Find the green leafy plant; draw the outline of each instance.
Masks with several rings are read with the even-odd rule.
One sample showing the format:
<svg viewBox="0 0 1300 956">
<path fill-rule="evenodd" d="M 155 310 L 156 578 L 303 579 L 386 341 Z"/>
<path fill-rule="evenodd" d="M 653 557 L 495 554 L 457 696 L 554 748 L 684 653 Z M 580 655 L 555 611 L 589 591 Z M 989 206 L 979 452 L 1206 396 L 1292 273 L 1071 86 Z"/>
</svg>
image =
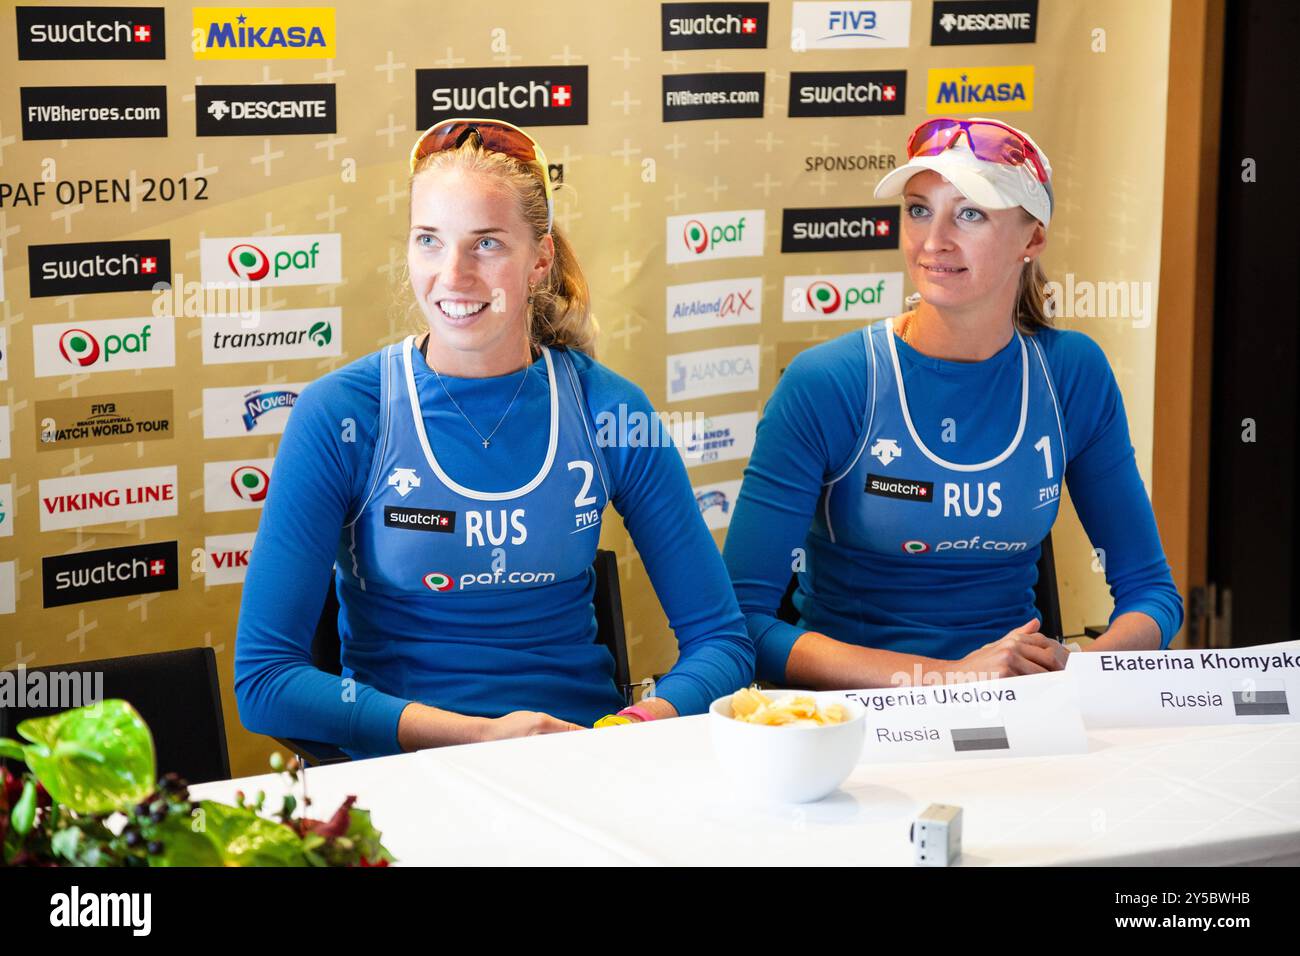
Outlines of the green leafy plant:
<svg viewBox="0 0 1300 956">
<path fill-rule="evenodd" d="M 191 801 L 185 781 L 171 773 L 157 780 L 153 739 L 146 723 L 126 700 L 107 700 L 95 705 L 22 722 L 16 729 L 25 742 L 0 737 L 0 756 L 25 763 L 28 771 L 16 776 L 6 766 L 0 788 L 0 866 L 384 866 L 393 861 L 367 811 L 354 807 L 355 797 L 348 797 L 328 821 L 295 816 L 300 800 L 286 793 L 276 814 L 263 816 L 264 792 L 249 801 L 240 792 L 234 806 L 210 800 Z M 278 752 L 271 757 L 272 769 L 305 786 L 305 778 L 296 757 L 286 762 Z M 304 792 L 301 807 L 311 804 Z"/>
</svg>

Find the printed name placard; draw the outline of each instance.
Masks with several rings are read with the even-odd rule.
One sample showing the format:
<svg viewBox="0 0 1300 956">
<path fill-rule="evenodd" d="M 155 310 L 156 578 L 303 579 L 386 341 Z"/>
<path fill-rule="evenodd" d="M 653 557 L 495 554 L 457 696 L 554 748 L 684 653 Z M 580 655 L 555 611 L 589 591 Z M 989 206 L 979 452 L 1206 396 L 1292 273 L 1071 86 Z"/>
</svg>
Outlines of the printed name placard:
<svg viewBox="0 0 1300 956">
<path fill-rule="evenodd" d="M 1087 740 L 1074 684 L 1061 671 L 996 680 L 847 691 L 843 695 L 859 702 L 867 709 L 867 728 L 863 762 L 917 761 L 998 757 L 1037 756 L 1087 752 Z"/>
<path fill-rule="evenodd" d="M 1294 722 L 1300 701 L 1300 640 L 1237 649 L 1080 652 L 1071 654 L 1065 671 L 1076 683 L 1086 725 L 1090 728 L 1177 725 Z"/>
</svg>

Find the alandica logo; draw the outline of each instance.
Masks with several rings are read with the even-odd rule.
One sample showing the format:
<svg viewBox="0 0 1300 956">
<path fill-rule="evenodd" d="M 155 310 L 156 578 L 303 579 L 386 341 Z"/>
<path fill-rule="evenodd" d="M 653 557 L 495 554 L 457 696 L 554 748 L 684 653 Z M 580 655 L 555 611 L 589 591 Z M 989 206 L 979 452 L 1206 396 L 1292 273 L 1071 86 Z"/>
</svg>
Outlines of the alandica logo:
<svg viewBox="0 0 1300 956">
<path fill-rule="evenodd" d="M 932 114 L 969 111 L 994 112 L 1012 112 L 1033 110 L 1034 66 L 929 69 L 927 84 L 927 112 Z"/>
<path fill-rule="evenodd" d="M 40 325 L 33 326 L 36 376 L 68 375 L 77 372 L 92 372 L 164 367 L 172 367 L 175 363 L 173 319 L 151 317 Z"/>
<path fill-rule="evenodd" d="M 203 239 L 201 243 L 201 280 L 205 283 L 258 283 L 265 286 L 323 284 L 341 282 L 341 243 L 339 234 L 319 234 L 270 237 L 242 237 Z"/>
<path fill-rule="evenodd" d="M 260 7 L 238 8 L 196 7 L 193 11 L 193 47 L 196 60 L 267 59 L 331 59 L 336 57 L 335 9 L 331 7 Z"/>
</svg>

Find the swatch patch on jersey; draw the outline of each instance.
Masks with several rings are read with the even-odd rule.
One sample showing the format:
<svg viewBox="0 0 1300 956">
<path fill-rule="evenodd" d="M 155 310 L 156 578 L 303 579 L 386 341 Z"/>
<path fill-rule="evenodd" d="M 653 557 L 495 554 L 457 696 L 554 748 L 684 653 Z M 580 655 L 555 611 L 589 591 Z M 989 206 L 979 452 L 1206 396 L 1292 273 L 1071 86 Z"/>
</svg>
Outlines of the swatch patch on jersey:
<svg viewBox="0 0 1300 956">
<path fill-rule="evenodd" d="M 898 477 L 886 477 L 868 473 L 864 491 L 869 494 L 904 500 L 923 502 L 933 502 L 933 483 Z"/>
<path fill-rule="evenodd" d="M 386 506 L 384 510 L 384 526 L 409 530 L 446 533 L 454 533 L 456 525 L 456 512 L 443 510 Z"/>
</svg>

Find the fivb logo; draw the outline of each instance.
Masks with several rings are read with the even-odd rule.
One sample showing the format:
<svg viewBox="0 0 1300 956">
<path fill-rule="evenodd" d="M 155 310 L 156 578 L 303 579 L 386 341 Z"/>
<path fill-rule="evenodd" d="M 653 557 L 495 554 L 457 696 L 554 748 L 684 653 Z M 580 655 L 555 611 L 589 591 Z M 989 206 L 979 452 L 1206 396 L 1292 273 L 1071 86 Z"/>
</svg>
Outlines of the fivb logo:
<svg viewBox="0 0 1300 956">
<path fill-rule="evenodd" d="M 765 210 L 758 209 L 723 212 L 692 214 L 668 217 L 666 224 L 666 240 L 667 260 L 669 264 L 701 260 L 755 256 L 762 255 L 765 225 Z"/>
<path fill-rule="evenodd" d="M 321 309 L 263 311 L 253 320 L 235 315 L 205 315 L 202 320 L 203 363 L 209 364 L 306 359 L 341 355 L 341 308 L 325 308 Z"/>
<path fill-rule="evenodd" d="M 783 320 L 787 322 L 812 322 L 830 320 L 866 320 L 889 317 L 902 311 L 903 277 L 901 272 L 874 274 L 846 274 L 811 276 L 786 276 L 784 282 L 784 305 Z"/>
<path fill-rule="evenodd" d="M 315 7 L 293 8 L 279 7 L 225 8 L 197 7 L 193 9 L 194 57 L 198 60 L 265 59 L 332 59 L 336 57 L 335 8 Z"/>
<path fill-rule="evenodd" d="M 792 17 L 791 49 L 798 53 L 812 50 L 908 47 L 909 43 L 912 4 L 906 0 L 884 0 L 880 2 L 856 2 L 852 0 L 841 0 L 841 2 L 794 2 Z"/>
<path fill-rule="evenodd" d="M 175 365 L 174 319 L 149 317 L 51 324 L 33 326 L 33 341 L 36 375 L 40 377 L 109 371 L 170 367 Z"/>
<path fill-rule="evenodd" d="M 950 113 L 954 111 L 1011 112 L 1030 111 L 1033 107 L 1034 81 L 1034 66 L 1025 66 L 929 69 L 927 84 L 927 113 Z"/>
<path fill-rule="evenodd" d="M 158 7 L 49 7 L 21 6 L 16 9 L 19 60 L 136 60 L 165 58 L 164 8 Z"/>
<path fill-rule="evenodd" d="M 338 233 L 271 237 L 242 237 L 203 239 L 201 243 L 201 280 L 205 283 L 226 283 L 232 280 L 270 286 L 328 284 L 341 282 L 341 238 Z"/>
<path fill-rule="evenodd" d="M 204 512 L 216 512 L 255 509 L 262 508 L 268 493 L 273 465 L 273 458 L 209 462 L 204 463 Z"/>
<path fill-rule="evenodd" d="M 666 319 L 668 332 L 673 333 L 739 325 L 757 324 L 760 320 L 762 304 L 762 277 L 748 277 L 671 286 L 666 289 Z"/>
</svg>

